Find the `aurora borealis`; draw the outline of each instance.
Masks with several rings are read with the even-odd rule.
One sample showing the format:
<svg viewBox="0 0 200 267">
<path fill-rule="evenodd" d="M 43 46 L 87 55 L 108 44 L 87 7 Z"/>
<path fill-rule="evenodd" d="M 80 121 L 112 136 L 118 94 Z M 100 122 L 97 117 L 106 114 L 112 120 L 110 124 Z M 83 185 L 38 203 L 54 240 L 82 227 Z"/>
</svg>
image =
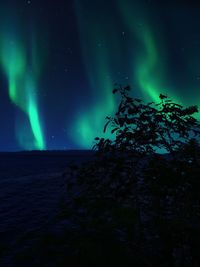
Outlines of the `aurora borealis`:
<svg viewBox="0 0 200 267">
<path fill-rule="evenodd" d="M 27 123 L 23 120 L 17 122 L 15 132 L 19 146 L 25 149 L 37 149 L 41 150 L 45 149 L 45 142 L 42 130 L 38 107 L 37 96 L 38 76 L 39 62 L 37 62 L 37 56 L 34 50 L 36 46 L 34 43 L 33 32 L 26 38 L 24 38 L 19 19 L 9 18 L 9 14 L 3 15 L 0 17 L 6 17 L 5 22 L 2 18 L 0 30 L 0 60 L 1 66 L 7 82 L 7 89 L 10 101 L 19 109 L 23 112 L 29 123 Z"/>
<path fill-rule="evenodd" d="M 1 39 L 2 46 L 0 50 L 1 50 L 1 61 L 2 67 L 5 73 L 8 83 L 8 93 L 11 101 L 25 113 L 28 117 L 31 130 L 33 135 L 33 144 L 26 144 L 26 138 L 21 139 L 19 136 L 19 141 L 22 146 L 23 147 L 28 149 L 32 146 L 38 149 L 44 149 L 45 147 L 38 111 L 36 96 L 35 97 L 36 85 L 35 87 L 36 79 L 35 72 L 33 64 L 33 59 L 31 58 L 30 66 L 28 65 L 27 58 L 27 52 L 23 46 L 24 45 L 20 45 L 20 41 L 14 36 L 10 35 L 8 39 L 6 35 L 3 35 Z M 23 130 L 19 126 L 17 133 L 20 135 Z"/>
<path fill-rule="evenodd" d="M 200 5 L 192 1 L 175 1 L 131 0 L 63 0 L 56 2 L 7 0 L 0 3 L 0 126 L 0 150 L 8 151 L 40 149 L 84 149 L 91 148 L 93 140 L 96 136 L 102 136 L 106 116 L 111 115 L 115 111 L 116 103 L 112 93 L 115 83 L 132 86 L 134 95 L 148 101 L 157 101 L 159 93 L 167 94 L 174 100 L 186 105 L 199 104 L 200 100 L 200 21 L 199 17 Z"/>
</svg>

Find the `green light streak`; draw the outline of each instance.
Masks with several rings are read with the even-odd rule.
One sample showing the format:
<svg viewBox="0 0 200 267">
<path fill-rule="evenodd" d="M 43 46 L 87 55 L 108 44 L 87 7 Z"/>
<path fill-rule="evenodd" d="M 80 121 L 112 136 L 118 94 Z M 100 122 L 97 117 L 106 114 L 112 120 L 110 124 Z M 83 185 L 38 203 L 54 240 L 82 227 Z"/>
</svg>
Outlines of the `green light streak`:
<svg viewBox="0 0 200 267">
<path fill-rule="evenodd" d="M 106 20 L 101 26 L 98 22 L 98 16 L 94 17 L 93 13 L 82 5 L 77 0 L 77 13 L 84 61 L 92 93 L 92 97 L 94 100 L 91 106 L 87 107 L 87 111 L 84 110 L 83 114 L 78 114 L 77 118 L 72 130 L 74 141 L 80 146 L 84 148 L 90 148 L 96 136 L 102 136 L 103 132 L 103 127 L 105 123 L 105 119 L 108 114 L 112 114 L 115 108 L 114 98 L 112 92 L 114 81 L 112 77 L 111 67 L 109 53 L 109 47 L 106 47 L 104 41 L 108 39 L 107 26 Z M 95 5 L 91 4 L 91 9 L 96 7 Z M 111 137 L 109 133 L 105 137 Z M 109 37 L 113 39 L 114 35 Z"/>
<path fill-rule="evenodd" d="M 19 106 L 21 106 L 20 102 L 21 104 L 20 94 L 18 94 L 18 84 L 21 80 L 25 71 L 26 64 L 26 60 L 23 47 L 18 43 L 14 43 L 12 39 L 10 39 L 6 36 L 5 36 L 1 38 L 0 53 L 0 59 L 2 67 L 6 74 L 8 79 L 8 83 L 9 95 L 13 103 L 14 103 Z"/>
<path fill-rule="evenodd" d="M 144 31 L 141 37 L 142 37 L 141 41 L 143 44 L 145 53 L 144 57 L 139 60 L 137 65 L 136 74 L 138 78 L 138 82 L 141 89 L 145 91 L 151 98 L 154 101 L 159 101 L 158 97 L 161 89 L 159 85 L 159 82 L 155 76 L 156 71 L 155 71 L 157 66 L 158 69 L 159 59 L 158 61 L 158 56 L 156 46 L 152 36 L 149 30 L 148 29 L 144 29 Z M 156 76 L 160 74 L 158 72 Z"/>
<path fill-rule="evenodd" d="M 39 150 L 43 150 L 45 146 L 44 142 L 43 135 L 41 128 L 40 122 L 37 105 L 36 106 L 35 94 L 34 96 L 35 88 L 33 82 L 31 79 L 31 77 L 28 77 L 27 80 L 27 88 L 29 88 L 29 94 L 30 92 L 28 103 L 28 113 L 31 126 L 33 134 L 35 138 L 35 147 L 39 149 Z"/>
<path fill-rule="evenodd" d="M 150 23 L 147 19 L 147 15 L 144 11 L 140 3 L 136 1 L 135 2 L 127 0 L 122 1 L 118 0 L 118 4 L 121 15 L 124 22 L 131 37 L 132 43 L 132 55 L 137 55 L 134 56 L 135 60 L 132 60 L 132 82 L 137 82 L 139 89 L 141 89 L 145 98 L 149 98 L 154 101 L 159 101 L 159 94 L 163 90 L 164 72 L 163 70 L 164 66 L 163 61 L 163 57 L 159 48 L 155 38 L 153 32 L 150 28 Z"/>
<path fill-rule="evenodd" d="M 166 70 L 168 66 L 166 64 L 166 56 L 164 53 L 164 45 L 162 42 L 162 36 L 156 35 L 155 30 L 158 26 L 149 19 L 149 12 L 148 15 L 145 9 L 139 1 L 122 0 L 118 0 L 118 4 L 121 15 L 125 25 L 131 36 L 132 43 L 133 47 L 132 50 L 133 50 L 132 55 L 138 54 L 137 59 L 132 61 L 132 79 L 131 83 L 134 84 L 135 80 L 144 97 L 148 102 L 150 97 L 151 101 L 159 102 L 159 94 L 162 93 L 169 95 L 173 101 L 182 105 L 193 105 L 194 103 L 189 102 L 185 99 L 183 95 L 177 95 L 175 89 L 172 90 L 168 84 L 171 77 L 166 77 Z M 195 114 L 196 119 L 200 119 L 200 114 Z M 187 88 L 181 88 L 185 91 Z M 135 45 L 136 41 L 139 44 Z"/>
<path fill-rule="evenodd" d="M 8 90 L 9 96 L 13 104 L 14 104 L 28 116 L 29 122 L 29 127 L 31 128 L 32 136 L 32 142 L 25 140 L 30 138 L 24 138 L 24 125 L 17 126 L 16 136 L 20 145 L 26 149 L 37 149 L 41 150 L 45 149 L 45 144 L 39 114 L 36 93 L 37 95 L 37 80 L 38 76 L 37 67 L 35 53 L 29 53 L 28 47 L 25 47 L 25 41 L 21 38 L 19 34 L 14 34 L 5 28 L 2 32 L 1 30 L 0 39 L 0 62 L 3 70 L 7 78 L 8 82 Z"/>
</svg>

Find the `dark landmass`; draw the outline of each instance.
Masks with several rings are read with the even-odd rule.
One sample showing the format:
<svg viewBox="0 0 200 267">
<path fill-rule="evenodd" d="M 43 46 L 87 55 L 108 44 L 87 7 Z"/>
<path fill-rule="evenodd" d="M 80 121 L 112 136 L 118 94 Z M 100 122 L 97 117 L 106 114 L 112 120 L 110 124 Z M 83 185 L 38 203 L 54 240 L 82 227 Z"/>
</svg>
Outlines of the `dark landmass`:
<svg viewBox="0 0 200 267">
<path fill-rule="evenodd" d="M 113 166 L 121 164 L 118 158 L 108 156 L 102 161 L 94 163 L 94 151 L 72 150 L 74 151 L 44 151 L 0 152 L 0 266 L 13 267 L 33 267 L 37 266 L 42 267 L 85 266 L 89 267 L 110 266 L 139 266 L 171 267 L 177 261 L 185 257 L 187 263 L 178 266 L 190 266 L 191 253 L 187 246 L 180 247 L 179 242 L 191 242 L 196 264 L 198 263 L 199 232 L 199 197 L 195 206 L 186 201 L 185 194 L 182 195 L 182 183 L 175 185 L 179 181 L 178 177 L 170 176 L 170 165 L 165 167 L 172 158 L 171 154 L 163 154 L 160 158 L 155 155 L 155 160 L 148 166 L 154 171 L 159 170 L 154 174 L 149 172 L 146 178 L 141 176 L 141 172 L 132 173 L 132 181 L 128 189 L 132 187 L 133 191 L 123 193 L 124 183 L 129 177 L 124 169 L 125 175 L 118 170 L 113 182 L 106 184 L 108 177 L 112 178 Z M 98 193 L 105 195 L 110 186 L 111 201 L 103 197 L 98 198 Z M 145 156 L 140 163 L 147 164 L 153 160 L 153 156 Z M 125 157 L 129 164 L 134 170 L 134 158 Z M 118 190 L 114 184 L 121 176 L 121 184 Z M 199 166 L 191 168 L 191 175 L 195 170 L 199 171 Z M 156 180 L 152 179 L 153 175 L 163 178 Z M 76 174 L 81 178 L 76 184 Z M 133 196 L 130 203 L 125 200 Z M 89 163 L 79 169 L 82 163 Z M 170 254 L 172 259 L 167 260 Z M 174 190 L 175 194 L 167 188 Z M 187 253 L 184 257 L 181 253 Z M 115 193 L 119 194 L 112 198 Z M 172 165 L 174 169 L 177 165 Z M 193 213 L 193 218 L 189 215 Z M 74 174 L 70 175 L 71 170 Z"/>
</svg>

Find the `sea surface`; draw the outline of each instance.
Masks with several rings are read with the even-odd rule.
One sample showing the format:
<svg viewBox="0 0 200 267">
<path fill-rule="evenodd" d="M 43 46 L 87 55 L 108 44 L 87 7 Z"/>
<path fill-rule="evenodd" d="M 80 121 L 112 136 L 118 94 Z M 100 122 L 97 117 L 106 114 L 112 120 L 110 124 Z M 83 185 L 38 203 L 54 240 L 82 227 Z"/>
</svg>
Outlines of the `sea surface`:
<svg viewBox="0 0 200 267">
<path fill-rule="evenodd" d="M 16 259 L 18 254 L 23 254 L 23 249 L 28 246 L 42 232 L 56 221 L 59 210 L 66 193 L 65 186 L 65 179 L 63 174 L 67 169 L 69 164 L 74 163 L 79 164 L 83 162 L 91 160 L 93 156 L 93 152 L 89 151 L 71 151 L 67 152 L 31 152 L 9 153 L 0 153 L 0 266 L 12 267 L 17 266 Z"/>
</svg>

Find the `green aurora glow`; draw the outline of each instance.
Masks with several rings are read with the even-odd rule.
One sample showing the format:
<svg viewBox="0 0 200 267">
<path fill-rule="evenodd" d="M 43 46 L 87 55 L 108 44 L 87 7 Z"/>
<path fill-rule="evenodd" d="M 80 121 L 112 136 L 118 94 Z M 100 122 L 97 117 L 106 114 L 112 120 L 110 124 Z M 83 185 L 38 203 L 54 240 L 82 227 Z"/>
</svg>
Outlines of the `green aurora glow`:
<svg viewBox="0 0 200 267">
<path fill-rule="evenodd" d="M 77 1 L 77 15 L 79 23 L 80 34 L 82 46 L 83 56 L 90 85 L 94 92 L 96 101 L 94 101 L 88 111 L 78 116 L 74 129 L 76 129 L 75 139 L 84 147 L 90 147 L 95 136 L 102 136 L 102 130 L 105 123 L 105 116 L 112 115 L 116 107 L 112 94 L 112 90 L 114 83 L 117 79 L 115 74 L 117 70 L 123 68 L 131 79 L 130 84 L 136 84 L 146 99 L 157 101 L 161 87 L 162 75 L 161 71 L 162 67 L 159 61 L 159 54 L 153 34 L 145 22 L 134 15 L 138 12 L 130 1 L 118 1 L 118 10 L 120 15 L 120 19 L 126 30 L 126 34 L 130 35 L 130 45 L 128 48 L 123 46 L 121 39 L 121 34 L 116 26 L 115 21 L 114 10 L 112 15 L 105 14 L 102 18 L 103 11 L 101 5 L 97 6 L 91 3 L 89 8 Z M 126 62 L 123 53 L 124 48 L 129 50 Z M 138 26 L 141 22 L 145 25 L 142 28 Z M 152 75 L 157 69 L 157 75 Z M 111 137 L 108 132 L 106 137 Z M 99 13 L 94 11 L 98 9 Z M 138 43 L 138 47 L 134 44 Z"/>
<path fill-rule="evenodd" d="M 9 96 L 12 102 L 22 111 L 25 113 L 29 120 L 29 124 L 24 128 L 24 121 L 20 126 L 17 123 L 16 136 L 20 145 L 23 149 L 37 149 L 41 150 L 45 149 L 45 142 L 42 130 L 41 120 L 40 119 L 37 100 L 38 72 L 37 56 L 35 52 L 35 45 L 33 41 L 31 47 L 26 46 L 25 40 L 23 39 L 17 31 L 14 34 L 5 24 L 3 30 L 1 28 L 0 41 L 0 62 L 3 70 L 7 78 L 8 82 L 8 88 Z M 29 134 L 29 127 L 31 130 L 32 134 Z M 23 137 L 26 135 L 31 135 L 27 138 Z"/>
<path fill-rule="evenodd" d="M 158 27 L 139 1 L 121 0 L 117 0 L 116 6 L 110 13 L 106 10 L 104 5 L 90 2 L 90 5 L 84 5 L 83 2 L 77 1 L 76 8 L 84 61 L 89 82 L 91 87 L 94 92 L 95 101 L 91 101 L 90 107 L 87 107 L 87 111 L 78 116 L 73 129 L 74 140 L 81 146 L 85 148 L 91 147 L 91 143 L 95 136 L 103 136 L 102 131 L 106 116 L 112 115 L 116 107 L 112 94 L 112 89 L 118 80 L 116 76 L 117 69 L 123 69 L 130 78 L 127 84 L 133 85 L 136 89 L 136 93 L 146 101 L 159 101 L 159 93 L 167 94 L 176 102 L 184 105 L 193 104 L 186 101 L 183 95 L 177 94 L 169 82 L 169 78 L 166 74 L 169 67 L 166 62 L 166 46 L 165 48 L 163 37 L 157 29 Z M 121 33 L 118 27 L 120 24 L 124 26 L 123 30 L 129 38 L 125 45 L 123 43 Z M 106 137 L 112 137 L 107 132 Z M 118 15 L 116 24 L 116 13 Z M 196 118 L 200 118 L 199 113 Z"/>
<path fill-rule="evenodd" d="M 200 104 L 200 62 L 199 5 L 194 8 L 188 5 L 142 0 L 112 0 L 108 1 L 90 0 L 75 0 L 73 1 L 62 1 L 58 4 L 50 3 L 47 9 L 46 3 L 34 1 L 23 1 L 19 4 L 15 1 L 7 3 L 0 3 L 0 79 L 2 83 L 0 90 L 1 110 L 0 117 L 2 125 L 4 118 L 4 109 L 8 116 L 5 125 L 2 129 L 1 149 L 64 149 L 91 149 L 95 136 L 113 138 L 110 133 L 103 133 L 106 116 L 113 116 L 118 104 L 118 99 L 112 93 L 116 83 L 123 86 L 130 85 L 132 89 L 132 95 L 148 102 L 153 101 L 158 102 L 160 93 L 168 95 L 172 100 L 185 106 Z M 9 99 L 5 99 L 4 80 L 8 83 L 6 88 Z M 46 58 L 46 54 L 51 55 L 48 59 L 48 64 L 43 64 Z M 12 136 L 14 130 L 17 144 Z M 13 110 L 15 114 L 15 124 L 13 120 Z M 200 112 L 196 117 L 200 120 Z M 43 122 L 43 112 L 45 117 Z"/>
<path fill-rule="evenodd" d="M 90 105 L 82 115 L 79 114 L 73 127 L 73 135 L 74 139 L 78 145 L 84 148 L 91 148 L 92 142 L 96 136 L 102 136 L 103 134 L 102 128 L 105 122 L 105 118 L 107 114 L 112 114 L 115 108 L 114 98 L 112 92 L 113 85 L 111 60 L 109 56 L 109 50 L 105 47 L 100 47 L 104 44 L 99 43 L 99 36 L 106 40 L 109 36 L 106 25 L 108 25 L 113 22 L 106 18 L 103 23 L 101 16 L 100 18 L 96 13 L 95 15 L 84 5 L 77 1 L 76 5 L 77 7 L 77 19 L 78 17 L 80 35 L 81 39 L 83 56 L 88 79 L 92 92 L 92 99 L 95 99 L 95 105 Z M 111 40 L 111 42 L 114 41 L 114 36 L 110 36 Z M 97 20 L 101 21 L 103 25 L 99 22 L 97 24 Z M 92 27 L 88 27 L 88 25 L 92 25 Z"/>
</svg>

